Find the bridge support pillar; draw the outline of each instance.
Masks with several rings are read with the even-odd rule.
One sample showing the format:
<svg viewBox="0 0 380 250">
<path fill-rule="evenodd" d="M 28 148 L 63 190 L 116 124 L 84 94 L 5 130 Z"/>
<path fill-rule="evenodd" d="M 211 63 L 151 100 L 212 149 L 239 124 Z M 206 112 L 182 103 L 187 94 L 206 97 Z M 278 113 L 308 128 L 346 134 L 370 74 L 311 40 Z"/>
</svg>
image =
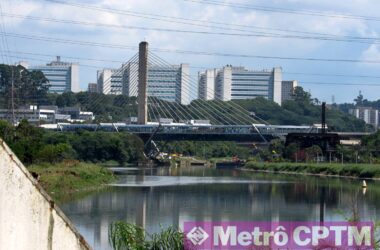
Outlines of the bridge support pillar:
<svg viewBox="0 0 380 250">
<path fill-rule="evenodd" d="M 138 124 L 147 124 L 147 116 L 148 112 L 147 99 L 147 86 L 148 76 L 147 78 L 148 72 L 148 43 L 146 42 L 141 42 L 139 45 L 139 59 L 138 80 Z"/>
</svg>

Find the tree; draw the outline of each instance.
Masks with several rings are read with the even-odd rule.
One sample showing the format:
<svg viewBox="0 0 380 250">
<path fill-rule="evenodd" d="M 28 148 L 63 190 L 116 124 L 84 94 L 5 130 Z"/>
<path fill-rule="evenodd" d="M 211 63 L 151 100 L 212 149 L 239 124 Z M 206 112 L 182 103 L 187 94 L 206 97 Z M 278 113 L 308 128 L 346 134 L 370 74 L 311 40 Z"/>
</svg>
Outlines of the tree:
<svg viewBox="0 0 380 250">
<path fill-rule="evenodd" d="M 38 161 L 41 162 L 57 163 L 60 162 L 65 159 L 70 159 L 73 157 L 74 153 L 73 149 L 72 149 L 71 145 L 70 145 L 66 143 L 55 144 L 57 145 L 50 144 L 44 145 L 39 151 L 36 156 Z"/>
<path fill-rule="evenodd" d="M 36 161 L 36 157 L 42 145 L 42 138 L 43 130 L 35 127 L 31 125 L 25 120 L 24 120 L 16 127 L 14 139 L 10 146 L 14 152 L 23 163 L 27 164 L 31 164 Z"/>
<path fill-rule="evenodd" d="M 0 120 L 0 138 L 2 139 L 9 144 L 13 141 L 14 137 L 14 132 L 15 132 L 14 128 L 11 124 L 6 121 L 2 120 Z"/>
<path fill-rule="evenodd" d="M 302 87 L 298 86 L 294 89 L 293 97 L 294 101 L 301 103 L 308 103 L 308 104 L 312 102 L 311 94 L 307 92 L 304 91 Z"/>
<path fill-rule="evenodd" d="M 44 103 L 47 96 L 47 93 L 50 86 L 48 80 L 41 71 L 29 71 L 22 66 L 13 66 L 1 64 L 0 67 L 0 96 L 1 104 L 4 108 L 8 108 L 11 101 L 12 95 L 17 101 L 16 106 L 22 105 L 31 104 L 39 105 Z"/>
<path fill-rule="evenodd" d="M 292 143 L 290 144 L 285 148 L 284 153 L 284 157 L 288 159 L 298 160 L 296 158 L 296 156 L 297 152 L 298 154 L 299 148 L 298 144 L 294 143 Z"/>
<path fill-rule="evenodd" d="M 322 155 L 322 151 L 320 147 L 318 145 L 314 145 L 310 147 L 305 149 L 306 159 L 307 161 L 312 160 L 315 156 L 315 158 L 319 156 L 320 155 Z"/>
<path fill-rule="evenodd" d="M 360 90 L 359 94 L 355 100 L 354 98 L 354 100 L 356 104 L 356 106 L 363 106 L 364 97 L 363 96 Z"/>
</svg>

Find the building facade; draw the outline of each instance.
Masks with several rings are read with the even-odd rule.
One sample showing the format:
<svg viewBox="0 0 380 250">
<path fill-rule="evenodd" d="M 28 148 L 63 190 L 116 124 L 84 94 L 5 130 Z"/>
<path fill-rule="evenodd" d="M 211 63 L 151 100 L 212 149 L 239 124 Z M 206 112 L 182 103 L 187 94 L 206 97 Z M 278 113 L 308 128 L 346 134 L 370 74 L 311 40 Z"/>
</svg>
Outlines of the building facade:
<svg viewBox="0 0 380 250">
<path fill-rule="evenodd" d="M 202 73 L 198 73 L 198 96 L 200 99 L 207 100 L 211 100 L 215 99 L 215 79 L 217 74 L 218 74 L 217 70 L 213 69 L 211 70 L 206 70 L 206 71 Z"/>
<path fill-rule="evenodd" d="M 35 71 L 42 71 L 47 79 L 49 80 L 49 86 L 50 84 L 49 92 L 54 93 L 59 93 L 59 94 L 70 91 L 75 92 L 80 92 L 79 79 L 79 64 L 75 63 L 63 62 L 61 61 L 60 56 L 57 56 L 56 61 L 52 61 L 52 62 L 45 65 L 39 66 L 31 66 L 28 70 Z"/>
<path fill-rule="evenodd" d="M 97 83 L 90 83 L 89 82 L 87 91 L 91 93 L 95 93 L 98 92 L 98 87 Z"/>
<path fill-rule="evenodd" d="M 148 65 L 148 83 L 147 92 L 148 96 L 171 102 L 177 102 L 185 105 L 189 104 L 191 100 L 190 95 L 191 90 L 189 84 L 189 64 L 180 64 L 182 65 L 160 66 Z M 122 66 L 122 94 L 129 96 L 138 96 L 138 63 L 129 63 Z"/>
<path fill-rule="evenodd" d="M 69 107 L 59 108 L 56 106 L 46 106 L 42 105 L 38 107 L 34 105 L 30 105 L 32 106 L 27 106 L 18 108 L 13 111 L 9 109 L 0 109 L 0 119 L 9 120 L 14 120 L 15 124 L 25 119 L 26 120 L 31 123 L 47 123 L 70 122 L 92 122 L 95 118 L 92 112 L 83 111 L 78 107 Z"/>
<path fill-rule="evenodd" d="M 294 80 L 290 81 L 282 81 L 282 94 L 281 96 L 282 102 L 289 100 L 293 100 L 294 89 L 298 86 L 298 82 Z"/>
<path fill-rule="evenodd" d="M 366 124 L 370 124 L 371 125 L 375 128 L 378 129 L 379 127 L 379 111 L 375 109 L 368 107 L 356 107 L 358 108 L 348 110 L 350 111 L 348 112 L 353 115 L 357 118 L 362 120 L 365 121 Z"/>
<path fill-rule="evenodd" d="M 108 69 L 98 70 L 97 73 L 97 88 L 99 93 L 117 95 L 121 95 L 123 90 L 123 74 L 124 64 L 121 69 Z"/>
<path fill-rule="evenodd" d="M 225 101 L 243 99 L 252 99 L 258 97 L 263 97 L 273 101 L 281 105 L 282 85 L 282 68 L 274 68 L 271 70 L 264 70 L 260 71 L 254 70 L 249 70 L 243 67 L 235 67 L 228 65 L 221 69 L 207 70 L 198 74 L 198 82 L 199 86 L 198 97 L 206 100 L 217 99 Z"/>
</svg>

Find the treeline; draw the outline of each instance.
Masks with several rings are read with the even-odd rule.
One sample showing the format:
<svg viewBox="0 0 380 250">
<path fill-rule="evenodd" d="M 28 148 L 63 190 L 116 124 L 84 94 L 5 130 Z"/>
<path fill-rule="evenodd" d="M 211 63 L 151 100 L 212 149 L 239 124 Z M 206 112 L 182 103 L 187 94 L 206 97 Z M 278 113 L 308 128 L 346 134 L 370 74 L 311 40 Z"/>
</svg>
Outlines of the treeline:
<svg viewBox="0 0 380 250">
<path fill-rule="evenodd" d="M 296 87 L 293 100 L 284 102 L 282 106 L 263 98 L 259 98 L 243 100 L 235 100 L 231 102 L 195 100 L 189 105 L 181 105 L 177 103 L 167 102 L 150 97 L 149 112 L 150 119 L 177 117 L 185 120 L 194 119 L 208 119 L 214 124 L 226 124 L 233 121 L 255 121 L 249 117 L 249 113 L 241 110 L 236 103 L 271 124 L 290 125 L 310 125 L 321 122 L 321 111 L 319 99 L 313 98 L 300 87 Z M 137 98 L 120 95 L 106 95 L 98 93 L 81 92 L 77 93 L 68 92 L 61 94 L 48 93 L 49 85 L 48 79 L 39 71 L 31 72 L 21 66 L 0 65 L 0 108 L 11 108 L 12 91 L 15 108 L 25 105 L 55 105 L 59 107 L 66 107 L 73 106 L 80 107 L 85 111 L 92 111 L 96 117 L 95 122 L 120 122 L 129 117 L 137 117 Z M 380 109 L 380 101 L 370 102 L 360 94 L 353 104 L 332 105 L 327 111 L 327 121 L 330 131 L 366 131 L 370 128 L 362 121 L 346 113 L 348 109 L 357 106 L 368 106 Z M 263 123 L 260 119 L 256 123 Z M 12 78 L 14 85 L 12 89 Z"/>
<path fill-rule="evenodd" d="M 175 103 L 167 102 L 160 100 L 159 106 L 155 106 L 158 102 L 151 98 L 150 110 L 155 110 L 148 113 L 151 115 L 150 120 L 159 117 L 166 118 L 173 117 L 172 110 L 181 110 L 176 116 L 182 116 L 183 119 L 208 119 L 214 124 L 224 124 L 228 121 L 236 121 L 243 120 L 246 122 L 250 119 L 253 123 L 254 120 L 248 117 L 248 111 L 245 116 L 236 104 L 244 108 L 269 123 L 276 125 L 309 125 L 321 123 L 321 103 L 316 99 L 311 97 L 309 93 L 305 92 L 301 87 L 297 87 L 294 96 L 294 100 L 286 101 L 281 106 L 274 102 L 263 98 L 259 98 L 243 100 L 233 100 L 234 104 L 224 103 L 220 101 L 212 101 L 194 100 L 191 104 L 186 106 Z M 68 106 L 79 106 L 86 110 L 94 112 L 97 118 L 95 122 L 120 121 L 124 121 L 126 118 L 137 115 L 137 105 L 136 98 L 132 97 L 109 95 L 94 93 L 80 92 L 82 93 L 65 93 L 61 95 L 49 95 L 50 100 L 50 104 L 61 107 Z M 364 121 L 358 119 L 353 116 L 341 111 L 333 106 L 328 108 L 326 113 L 328 126 L 330 131 L 368 131 L 372 129 L 366 125 Z M 263 123 L 263 121 L 256 119 L 256 123 Z M 221 105 L 225 105 L 224 108 L 217 108 Z M 213 114 L 211 118 L 209 114 Z"/>
<path fill-rule="evenodd" d="M 294 94 L 294 100 L 285 101 L 280 107 L 277 103 L 261 98 L 235 101 L 240 105 L 246 109 L 254 113 L 259 117 L 265 120 L 271 124 L 294 125 L 304 125 L 321 124 L 321 104 L 318 99 L 313 99 L 310 94 L 304 91 L 301 87 L 296 87 Z M 331 131 L 345 131 L 349 132 L 358 131 L 366 131 L 369 129 L 366 125 L 364 121 L 358 119 L 353 116 L 334 108 L 329 107 L 326 112 L 326 121 L 330 132 Z"/>
<path fill-rule="evenodd" d="M 59 107 L 70 107 L 74 106 L 79 107 L 84 111 L 90 111 L 94 113 L 96 119 L 95 122 L 110 122 L 123 121 L 129 117 L 137 117 L 137 97 L 130 97 L 122 95 L 107 95 L 98 93 L 80 92 L 78 93 L 66 92 L 62 94 L 49 94 L 46 102 L 45 103 L 49 105 L 55 105 Z"/>
<path fill-rule="evenodd" d="M 380 99 L 376 101 L 370 101 L 364 98 L 364 97 L 361 92 L 359 95 L 354 99 L 354 103 L 348 103 L 338 104 L 334 104 L 333 106 L 340 110 L 341 110 L 344 112 L 349 112 L 350 109 L 353 109 L 359 107 L 368 107 L 380 110 Z"/>
<path fill-rule="evenodd" d="M 219 142 L 192 141 L 176 141 L 174 142 L 168 142 L 170 143 L 160 142 L 158 145 L 161 151 L 166 152 L 172 154 L 181 154 L 185 156 L 194 156 L 207 159 L 214 158 L 228 157 L 232 157 L 236 156 L 242 159 L 247 159 L 251 154 L 250 149 L 246 147 L 239 146 L 234 142 L 228 142 L 223 141 Z"/>
<path fill-rule="evenodd" d="M 251 161 L 260 162 L 315 162 L 324 158 L 325 161 L 330 161 L 330 154 L 332 162 L 355 163 L 380 163 L 380 130 L 377 133 L 364 137 L 362 141 L 361 145 L 349 146 L 338 145 L 337 148 L 326 153 L 323 152 L 320 146 L 314 145 L 308 148 L 302 148 L 295 143 L 290 144 L 286 146 L 284 142 L 279 139 L 272 140 L 267 148 L 257 148 L 252 151 Z"/>
<path fill-rule="evenodd" d="M 125 133 L 90 132 L 86 131 L 70 132 L 63 133 L 59 132 L 47 131 L 30 125 L 27 121 L 23 121 L 16 127 L 11 126 L 7 121 L 0 120 L 0 138 L 4 139 L 13 151 L 23 163 L 28 165 L 42 162 L 55 163 L 65 160 L 75 159 L 76 160 L 96 163 L 101 162 L 114 161 L 121 164 L 137 162 L 143 158 L 143 142 L 139 137 Z"/>
</svg>

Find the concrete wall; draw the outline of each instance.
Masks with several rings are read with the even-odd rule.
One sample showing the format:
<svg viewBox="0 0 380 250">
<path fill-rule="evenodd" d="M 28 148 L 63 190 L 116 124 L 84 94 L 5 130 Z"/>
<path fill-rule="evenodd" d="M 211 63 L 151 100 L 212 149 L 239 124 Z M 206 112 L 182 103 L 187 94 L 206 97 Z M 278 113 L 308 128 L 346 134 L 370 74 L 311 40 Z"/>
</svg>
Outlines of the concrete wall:
<svg viewBox="0 0 380 250">
<path fill-rule="evenodd" d="M 9 250 L 13 249 L 22 250 L 56 250 L 60 249 L 64 250 L 91 249 L 80 234 L 79 234 L 61 211 L 44 191 L 27 170 L 0 138 L 0 249 Z"/>
</svg>

